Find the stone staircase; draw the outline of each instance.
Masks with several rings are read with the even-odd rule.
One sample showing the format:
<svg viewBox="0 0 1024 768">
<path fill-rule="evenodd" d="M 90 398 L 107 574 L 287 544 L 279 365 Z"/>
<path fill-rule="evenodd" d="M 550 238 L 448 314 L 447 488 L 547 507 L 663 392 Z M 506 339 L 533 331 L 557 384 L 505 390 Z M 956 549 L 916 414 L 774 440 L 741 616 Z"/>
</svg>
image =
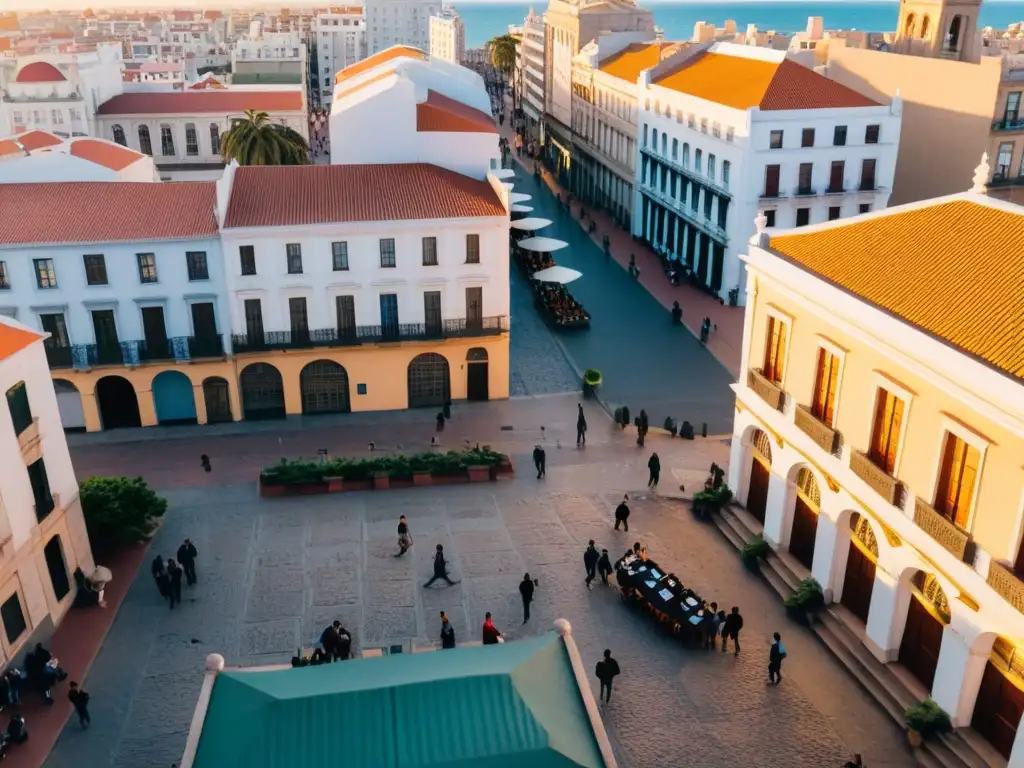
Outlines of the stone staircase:
<svg viewBox="0 0 1024 768">
<path fill-rule="evenodd" d="M 879 662 L 860 641 L 853 627 L 855 620 L 848 624 L 846 608 L 833 604 L 818 615 L 810 628 L 854 678 L 900 726 L 905 728 L 904 710 L 920 701 L 924 694 L 913 690 L 891 666 Z M 914 752 L 918 763 L 927 768 L 1006 768 L 1008 762 L 971 728 L 961 728 L 946 736 L 926 741 Z M 792 594 L 801 580 L 810 574 L 786 553 L 773 552 L 758 564 L 760 573 L 783 599 Z M 738 550 L 762 530 L 760 524 L 740 506 L 731 504 L 712 519 L 721 532 Z"/>
</svg>

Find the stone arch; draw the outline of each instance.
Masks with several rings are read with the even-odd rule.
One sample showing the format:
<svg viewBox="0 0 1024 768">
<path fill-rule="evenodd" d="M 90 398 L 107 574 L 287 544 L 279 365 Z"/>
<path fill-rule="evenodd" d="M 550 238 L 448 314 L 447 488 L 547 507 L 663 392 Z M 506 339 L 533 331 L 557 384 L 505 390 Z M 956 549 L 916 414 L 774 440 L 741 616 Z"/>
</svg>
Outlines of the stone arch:
<svg viewBox="0 0 1024 768">
<path fill-rule="evenodd" d="M 450 368 L 449 362 L 445 356 L 438 353 L 423 353 L 411 358 L 407 370 L 407 387 L 408 407 L 432 407 L 445 405 L 451 401 Z"/>
<path fill-rule="evenodd" d="M 959 49 L 961 37 L 963 33 L 963 15 L 957 14 L 952 18 L 948 32 L 946 36 L 945 43 L 949 50 L 958 51 Z"/>
<path fill-rule="evenodd" d="M 808 466 L 797 464 L 790 473 L 793 490 L 791 505 L 793 509 L 789 535 L 789 552 L 808 569 L 812 571 L 817 535 L 818 519 L 821 508 L 821 490 L 813 471 Z"/>
<path fill-rule="evenodd" d="M 194 394 L 192 382 L 184 373 L 176 370 L 168 370 L 158 373 L 152 380 L 151 388 L 157 420 L 160 425 L 187 424 L 194 424 L 197 420 Z"/>
<path fill-rule="evenodd" d="M 230 393 L 230 386 L 227 380 L 218 376 L 212 376 L 203 380 L 201 385 L 206 409 L 207 423 L 233 422 Z"/>
<path fill-rule="evenodd" d="M 141 426 L 141 418 L 136 391 L 130 381 L 122 376 L 114 375 L 109 375 L 101 378 L 96 382 L 95 389 L 96 399 L 102 425 L 104 429 L 135 427 Z"/>
<path fill-rule="evenodd" d="M 80 392 L 74 383 L 63 379 L 54 379 L 53 384 L 56 396 L 58 409 L 64 431 L 85 431 L 86 425 L 82 397 Z"/>
<path fill-rule="evenodd" d="M 281 375 L 277 368 L 270 363 L 258 362 L 250 364 L 243 369 L 239 377 L 241 402 L 244 419 L 249 420 L 257 420 L 282 418 L 286 416 L 283 382 Z"/>
<path fill-rule="evenodd" d="M 906 18 L 904 25 L 904 37 L 911 38 L 915 35 L 916 19 L 916 15 L 913 13 L 909 13 Z"/>
<path fill-rule="evenodd" d="M 300 371 L 300 384 L 303 414 L 347 413 L 351 411 L 351 404 L 348 375 L 346 369 L 334 360 L 319 359 L 309 363 Z"/>
<path fill-rule="evenodd" d="M 922 18 L 921 26 L 920 31 L 920 37 L 922 40 L 927 39 L 928 35 L 930 31 L 930 18 L 926 13 Z"/>
<path fill-rule="evenodd" d="M 468 400 L 479 401 L 489 400 L 489 370 L 488 353 L 485 347 L 474 347 L 467 350 L 466 363 L 466 395 Z"/>
<path fill-rule="evenodd" d="M 970 715 L 970 725 L 992 745 L 1004 758 L 1009 760 L 1024 711 L 1024 652 L 1011 640 L 993 632 L 981 632 L 971 645 L 971 654 L 987 659 Z"/>
<path fill-rule="evenodd" d="M 948 593 L 939 577 L 934 573 L 916 568 L 908 568 L 901 575 L 899 588 L 909 593 L 903 627 L 900 637 L 898 661 L 930 691 L 933 685 L 946 626 L 950 624 L 953 610 Z"/>
</svg>

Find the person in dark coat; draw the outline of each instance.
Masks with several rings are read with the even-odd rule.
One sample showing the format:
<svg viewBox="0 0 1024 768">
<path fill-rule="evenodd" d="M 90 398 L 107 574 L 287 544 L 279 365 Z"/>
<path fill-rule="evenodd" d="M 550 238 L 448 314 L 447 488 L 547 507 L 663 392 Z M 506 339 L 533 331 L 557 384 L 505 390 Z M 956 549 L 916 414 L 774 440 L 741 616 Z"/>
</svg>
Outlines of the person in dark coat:
<svg viewBox="0 0 1024 768">
<path fill-rule="evenodd" d="M 529 573 L 525 573 L 522 581 L 519 585 L 519 591 L 521 595 L 523 607 L 524 624 L 528 622 L 530 617 L 530 604 L 532 603 L 535 586 L 535 581 L 531 578 Z"/>
<path fill-rule="evenodd" d="M 615 511 L 615 523 L 614 530 L 618 531 L 621 522 L 624 531 L 628 532 L 628 520 L 630 513 L 629 507 L 626 502 L 628 501 L 628 495 L 625 495 L 623 499 L 617 507 Z"/>
<path fill-rule="evenodd" d="M 170 583 L 170 606 L 172 610 L 176 604 L 180 604 L 181 600 L 182 582 L 183 571 L 172 558 L 167 561 L 167 573 Z"/>
<path fill-rule="evenodd" d="M 485 616 L 485 621 L 482 630 L 482 644 L 486 645 L 499 643 L 499 638 L 503 637 L 502 633 L 496 628 L 493 622 L 491 613 L 487 612 Z"/>
<path fill-rule="evenodd" d="M 776 632 L 773 635 L 773 642 L 770 647 L 768 671 L 769 684 L 778 685 L 781 681 L 781 668 L 782 662 L 786 657 L 786 651 L 781 641 L 780 633 Z"/>
<path fill-rule="evenodd" d="M 162 556 L 157 555 L 152 562 L 151 567 L 152 574 L 161 597 L 166 600 L 170 598 L 169 589 L 169 579 L 167 578 L 165 565 Z"/>
<path fill-rule="evenodd" d="M 326 627 L 321 634 L 319 641 L 321 645 L 327 661 L 329 662 L 337 658 L 338 652 L 338 644 L 339 640 L 338 629 L 340 626 L 340 622 L 335 620 L 332 624 Z"/>
<path fill-rule="evenodd" d="M 644 445 L 649 426 L 648 417 L 645 410 L 642 409 L 638 418 L 637 429 L 638 436 L 637 437 L 637 443 L 640 447 Z"/>
<path fill-rule="evenodd" d="M 681 325 L 682 323 L 683 311 L 678 301 L 674 301 L 671 313 L 672 321 L 673 325 Z"/>
<path fill-rule="evenodd" d="M 440 615 L 442 624 L 440 636 L 441 638 L 442 649 L 454 649 L 456 646 L 456 640 L 454 630 L 445 612 L 441 610 Z"/>
<path fill-rule="evenodd" d="M 424 587 L 430 587 L 437 579 L 442 579 L 446 581 L 448 585 L 454 585 L 460 582 L 451 580 L 447 571 L 447 562 L 444 556 L 443 545 L 437 544 L 436 549 L 433 566 L 433 575 L 424 585 Z"/>
<path fill-rule="evenodd" d="M 344 626 L 338 623 L 337 631 L 338 635 L 338 640 L 335 657 L 335 661 L 349 660 L 351 654 L 352 640 L 351 635 Z"/>
<path fill-rule="evenodd" d="M 602 552 L 597 564 L 597 569 L 603 582 L 607 587 L 608 583 L 608 576 L 613 572 L 613 568 L 609 556 L 607 549 L 602 549 Z"/>
<path fill-rule="evenodd" d="M 727 649 L 727 641 L 732 638 L 735 651 L 734 655 L 738 655 L 740 648 L 738 637 L 743 625 L 743 620 L 738 607 L 732 607 L 731 612 L 725 619 L 722 630 L 722 643 L 721 652 L 725 653 Z"/>
<path fill-rule="evenodd" d="M 584 412 L 581 404 L 578 404 L 577 431 L 577 440 L 576 438 L 577 447 L 585 446 L 586 442 L 586 438 L 587 424 Z"/>
<path fill-rule="evenodd" d="M 211 463 L 209 457 L 205 454 L 201 454 L 201 465 L 204 471 L 208 473 L 212 471 Z"/>
<path fill-rule="evenodd" d="M 398 543 L 400 550 L 394 557 L 400 557 L 404 555 L 412 545 L 413 541 L 409 531 L 406 515 L 401 515 L 399 521 L 397 528 L 398 539 Z"/>
<path fill-rule="evenodd" d="M 603 696 L 606 703 L 610 701 L 613 679 L 620 674 L 620 668 L 616 661 L 611 655 L 611 651 L 607 648 L 603 654 L 603 659 L 596 664 L 596 675 L 600 682 L 599 699 Z"/>
<path fill-rule="evenodd" d="M 187 537 L 177 551 L 177 560 L 183 568 L 187 583 L 190 586 L 197 584 L 197 578 L 195 568 L 195 561 L 198 555 L 196 547 Z"/>
<path fill-rule="evenodd" d="M 91 718 L 88 712 L 88 705 L 90 698 L 89 694 L 78 686 L 78 682 L 72 681 L 69 685 L 68 699 L 72 703 L 81 725 L 84 728 L 88 728 L 91 723 Z"/>
<path fill-rule="evenodd" d="M 594 540 L 590 540 L 587 548 L 584 554 L 584 562 L 586 573 L 585 583 L 588 590 L 592 589 L 591 583 L 596 576 L 597 563 L 600 558 L 600 554 L 595 546 Z"/>
<path fill-rule="evenodd" d="M 657 489 L 660 476 L 660 459 L 655 451 L 651 456 L 648 463 L 649 475 L 649 480 L 648 487 L 653 490 Z"/>
<path fill-rule="evenodd" d="M 533 458 L 537 472 L 537 478 L 540 479 L 546 475 L 546 453 L 542 447 L 539 444 L 535 446 L 533 453 Z"/>
</svg>

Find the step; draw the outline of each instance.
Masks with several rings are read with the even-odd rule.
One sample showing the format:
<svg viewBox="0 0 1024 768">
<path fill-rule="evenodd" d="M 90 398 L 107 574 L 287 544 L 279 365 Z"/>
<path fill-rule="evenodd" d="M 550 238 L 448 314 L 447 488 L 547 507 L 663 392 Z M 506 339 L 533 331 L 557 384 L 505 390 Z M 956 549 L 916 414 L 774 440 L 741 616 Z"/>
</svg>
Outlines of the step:
<svg viewBox="0 0 1024 768">
<path fill-rule="evenodd" d="M 761 560 L 758 562 L 760 573 L 784 600 L 794 593 L 794 589 L 772 566 L 769 561 Z"/>
<path fill-rule="evenodd" d="M 732 545 L 738 550 L 742 549 L 745 543 L 737 532 L 730 524 L 728 520 L 722 515 L 713 515 L 712 518 L 715 525 Z"/>
<path fill-rule="evenodd" d="M 974 764 L 965 762 L 940 739 L 931 739 L 923 741 L 921 749 L 916 752 L 927 752 L 940 768 L 974 768 Z"/>
<path fill-rule="evenodd" d="M 943 764 L 937 760 L 937 759 L 924 749 L 915 749 L 914 752 L 915 759 L 918 764 L 924 768 L 943 768 Z"/>
<path fill-rule="evenodd" d="M 741 542 L 740 549 L 746 543 L 750 541 L 753 537 L 742 525 L 735 516 L 725 509 L 721 509 L 719 515 L 712 516 L 717 520 L 721 520 L 733 534 L 735 539 Z"/>
<path fill-rule="evenodd" d="M 795 591 L 799 585 L 801 580 L 777 553 L 773 551 L 768 554 L 766 561 L 770 568 L 771 567 L 787 586 L 791 592 Z"/>
<path fill-rule="evenodd" d="M 1008 762 L 987 740 L 971 727 L 966 727 L 955 730 L 953 736 L 962 740 L 968 748 L 972 750 L 981 760 L 983 764 L 995 768 L 1007 768 Z"/>
<path fill-rule="evenodd" d="M 941 736 L 942 743 L 950 750 L 965 764 L 973 768 L 997 768 L 1001 763 L 992 763 L 981 754 L 978 748 L 967 741 L 958 730 L 953 733 Z M 1002 759 L 1001 766 L 1005 768 L 1006 760 Z"/>
<path fill-rule="evenodd" d="M 763 534 L 763 525 L 756 520 L 752 515 L 748 513 L 744 507 L 734 502 L 729 505 L 729 511 L 746 532 L 748 540 L 754 536 Z"/>
</svg>

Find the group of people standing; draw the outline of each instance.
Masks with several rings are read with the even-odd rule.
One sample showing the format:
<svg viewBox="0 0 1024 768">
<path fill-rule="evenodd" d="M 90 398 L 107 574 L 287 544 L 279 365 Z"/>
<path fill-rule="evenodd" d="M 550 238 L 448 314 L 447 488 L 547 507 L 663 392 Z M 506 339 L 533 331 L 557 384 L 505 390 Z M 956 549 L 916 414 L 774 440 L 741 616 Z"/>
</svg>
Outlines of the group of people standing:
<svg viewBox="0 0 1024 768">
<path fill-rule="evenodd" d="M 182 602 L 182 579 L 184 575 L 188 587 L 197 584 L 196 563 L 198 552 L 195 546 L 187 537 L 179 547 L 176 554 L 177 560 L 170 558 L 165 562 L 161 555 L 157 555 L 151 563 L 151 572 L 161 597 L 168 601 L 171 609 Z"/>
</svg>

